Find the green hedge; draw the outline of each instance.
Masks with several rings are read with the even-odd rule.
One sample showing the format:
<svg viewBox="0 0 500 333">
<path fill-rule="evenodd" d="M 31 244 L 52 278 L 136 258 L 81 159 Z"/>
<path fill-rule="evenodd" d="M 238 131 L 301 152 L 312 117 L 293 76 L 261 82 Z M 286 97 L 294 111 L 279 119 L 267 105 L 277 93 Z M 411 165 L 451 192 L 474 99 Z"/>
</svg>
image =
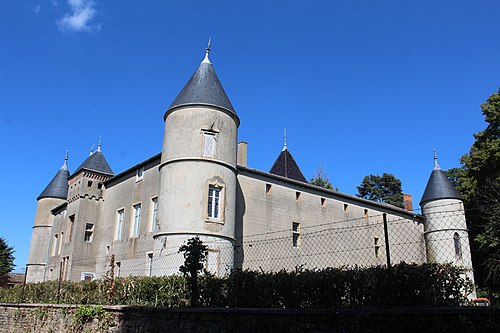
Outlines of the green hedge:
<svg viewBox="0 0 500 333">
<path fill-rule="evenodd" d="M 277 272 L 235 271 L 226 278 L 204 277 L 200 278 L 200 305 L 208 307 L 244 307 L 257 308 L 261 307 L 280 308 L 352 308 L 366 306 L 459 306 L 467 303 L 466 295 L 471 289 L 472 285 L 464 276 L 464 270 L 451 265 L 429 264 L 418 265 L 401 263 L 393 267 L 390 273 L 385 267 L 355 268 L 329 268 L 318 270 L 309 270 L 298 268 L 290 273 L 284 270 Z M 190 297 L 187 279 L 181 275 L 161 277 L 137 277 L 117 278 L 113 288 L 110 280 L 83 281 L 79 282 L 62 282 L 60 302 L 69 304 L 134 305 L 176 307 L 188 306 Z M 22 301 L 22 285 L 18 285 L 11 289 L 0 289 L 0 302 L 57 303 L 57 280 L 41 283 L 27 284 Z"/>
</svg>

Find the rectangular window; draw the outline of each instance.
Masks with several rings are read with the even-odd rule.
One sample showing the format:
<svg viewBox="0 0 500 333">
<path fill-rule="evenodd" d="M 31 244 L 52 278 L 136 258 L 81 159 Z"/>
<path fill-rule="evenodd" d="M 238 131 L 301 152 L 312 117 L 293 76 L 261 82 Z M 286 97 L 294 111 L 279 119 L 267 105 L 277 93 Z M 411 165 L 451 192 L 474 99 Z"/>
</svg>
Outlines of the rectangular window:
<svg viewBox="0 0 500 333">
<path fill-rule="evenodd" d="M 216 147 L 216 133 L 212 132 L 204 132 L 204 137 L 203 156 L 206 157 L 215 157 Z"/>
<path fill-rule="evenodd" d="M 137 182 L 143 179 L 144 171 L 144 167 L 140 167 L 142 168 L 137 169 L 136 174 L 136 182 Z"/>
<path fill-rule="evenodd" d="M 378 258 L 380 257 L 380 247 L 381 249 L 380 242 L 380 238 L 378 237 L 374 237 L 374 245 L 375 257 Z"/>
<path fill-rule="evenodd" d="M 69 219 L 67 227 L 67 233 L 66 242 L 70 242 L 72 239 L 73 228 L 74 226 L 75 216 L 74 214 L 70 216 L 69 215 Z"/>
<path fill-rule="evenodd" d="M 63 257 L 62 263 L 61 266 L 61 280 L 63 280 L 63 281 L 67 279 L 68 266 L 69 262 L 69 256 L 65 256 L 67 257 Z"/>
<path fill-rule="evenodd" d="M 114 239 L 117 240 L 121 240 L 122 238 L 123 221 L 124 215 L 124 209 L 117 210 L 115 230 L 115 235 Z"/>
<path fill-rule="evenodd" d="M 138 204 L 133 206 L 134 210 L 133 221 L 131 232 L 131 237 L 137 237 L 139 234 L 140 221 L 141 213 L 141 204 Z"/>
<path fill-rule="evenodd" d="M 88 223 L 86 223 L 84 237 L 84 241 L 87 242 L 92 242 L 93 238 L 94 228 L 94 224 Z"/>
<path fill-rule="evenodd" d="M 116 277 L 120 277 L 121 271 L 121 262 L 116 262 Z"/>
<path fill-rule="evenodd" d="M 154 232 L 157 219 L 158 202 L 158 198 L 156 197 L 151 199 L 151 212 L 150 219 L 149 232 Z"/>
<path fill-rule="evenodd" d="M 301 245 L 300 228 L 300 223 L 293 222 L 292 225 L 292 235 L 293 247 L 298 247 Z"/>
<path fill-rule="evenodd" d="M 220 202 L 221 188 L 216 186 L 211 185 L 209 186 L 208 201 L 208 218 L 215 219 L 220 219 Z"/>
<path fill-rule="evenodd" d="M 147 253 L 146 271 L 146 275 L 148 276 L 152 276 L 153 258 L 153 253 Z"/>
<path fill-rule="evenodd" d="M 64 240 L 64 232 L 61 232 L 61 240 L 58 245 L 58 249 L 57 254 L 59 255 L 61 254 L 62 244 Z"/>
<path fill-rule="evenodd" d="M 91 272 L 82 272 L 81 275 L 81 280 L 84 281 L 90 281 L 94 280 L 95 276 L 95 273 Z"/>
<path fill-rule="evenodd" d="M 52 245 L 51 256 L 55 256 L 56 254 L 57 249 L 58 245 L 58 234 L 55 234 L 53 240 Z"/>
</svg>

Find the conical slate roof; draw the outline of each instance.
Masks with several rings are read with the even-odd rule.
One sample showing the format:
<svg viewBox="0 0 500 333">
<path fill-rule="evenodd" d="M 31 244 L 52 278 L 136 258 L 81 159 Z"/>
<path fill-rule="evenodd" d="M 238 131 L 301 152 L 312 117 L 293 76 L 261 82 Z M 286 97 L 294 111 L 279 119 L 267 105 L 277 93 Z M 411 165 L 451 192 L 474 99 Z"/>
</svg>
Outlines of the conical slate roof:
<svg viewBox="0 0 500 333">
<path fill-rule="evenodd" d="M 50 182 L 47 186 L 38 197 L 37 200 L 44 198 L 55 198 L 66 199 L 67 197 L 69 187 L 67 178 L 70 176 L 67 165 L 67 156 L 63 165 Z"/>
<path fill-rule="evenodd" d="M 437 156 L 434 157 L 435 162 L 435 166 L 431 174 L 420 203 L 422 205 L 427 202 L 430 201 L 442 199 L 455 199 L 462 200 L 460 195 L 449 180 L 443 171 L 442 171 L 437 162 Z"/>
<path fill-rule="evenodd" d="M 89 156 L 87 158 L 79 167 L 74 174 L 78 173 L 79 171 L 84 169 L 86 170 L 93 171 L 109 175 L 114 175 L 114 174 L 101 151 L 99 149 L 94 152 Z"/>
<path fill-rule="evenodd" d="M 291 154 L 286 147 L 285 147 L 280 154 L 274 163 L 270 171 L 270 173 L 303 182 L 307 182 L 307 181 Z"/>
<path fill-rule="evenodd" d="M 227 110 L 235 114 L 236 113 L 217 76 L 213 68 L 212 64 L 208 59 L 208 51 L 207 55 L 196 71 L 170 106 L 167 111 L 179 106 L 192 105 L 206 105 L 219 107 Z"/>
</svg>

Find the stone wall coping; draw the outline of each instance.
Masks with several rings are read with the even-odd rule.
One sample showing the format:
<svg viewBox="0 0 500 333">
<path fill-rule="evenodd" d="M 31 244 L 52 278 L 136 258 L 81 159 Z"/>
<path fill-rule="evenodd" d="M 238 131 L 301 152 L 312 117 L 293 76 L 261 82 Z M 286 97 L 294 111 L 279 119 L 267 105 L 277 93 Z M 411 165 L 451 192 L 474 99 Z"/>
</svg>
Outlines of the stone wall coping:
<svg viewBox="0 0 500 333">
<path fill-rule="evenodd" d="M 500 307 L 478 307 L 474 306 L 466 307 L 400 307 L 396 308 L 392 307 L 368 307 L 352 309 L 325 309 L 313 308 L 309 309 L 293 308 L 211 308 L 182 308 L 164 307 L 142 306 L 116 305 L 95 305 L 87 304 L 84 306 L 100 306 L 105 310 L 112 312 L 147 312 L 188 313 L 239 314 L 247 314 L 294 315 L 322 315 L 326 314 L 337 315 L 439 315 L 466 314 L 493 314 L 500 315 Z M 75 309 L 84 305 L 70 304 L 43 304 L 21 303 L 0 303 L 0 307 L 21 308 L 36 308 L 38 307 L 58 309 L 57 308 Z"/>
</svg>

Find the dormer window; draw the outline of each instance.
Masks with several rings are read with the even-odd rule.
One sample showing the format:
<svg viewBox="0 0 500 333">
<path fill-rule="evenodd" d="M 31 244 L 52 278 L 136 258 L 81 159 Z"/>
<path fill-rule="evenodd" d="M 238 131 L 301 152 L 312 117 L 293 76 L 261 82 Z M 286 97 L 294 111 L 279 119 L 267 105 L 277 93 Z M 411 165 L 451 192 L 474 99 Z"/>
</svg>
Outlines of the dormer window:
<svg viewBox="0 0 500 333">
<path fill-rule="evenodd" d="M 136 170 L 136 182 L 137 182 L 143 179 L 144 171 L 144 167 L 142 167 Z"/>
</svg>

